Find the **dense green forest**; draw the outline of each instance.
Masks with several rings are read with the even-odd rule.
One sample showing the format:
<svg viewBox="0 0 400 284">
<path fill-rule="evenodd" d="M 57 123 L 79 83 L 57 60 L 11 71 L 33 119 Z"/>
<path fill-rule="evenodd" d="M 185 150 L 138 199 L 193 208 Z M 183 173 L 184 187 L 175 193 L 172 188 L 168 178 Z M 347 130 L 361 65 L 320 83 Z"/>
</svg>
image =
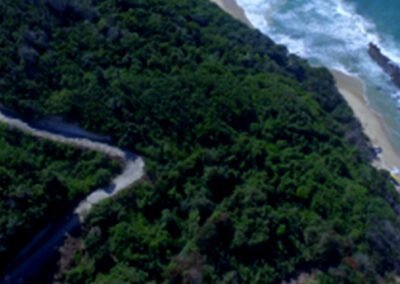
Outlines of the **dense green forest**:
<svg viewBox="0 0 400 284">
<path fill-rule="evenodd" d="M 303 272 L 313 273 L 313 278 L 322 283 L 364 283 L 389 282 L 400 270 L 400 244 L 399 199 L 386 173 L 378 171 L 369 165 L 372 157 L 369 145 L 351 111 L 340 96 L 328 71 L 309 67 L 306 63 L 255 30 L 251 30 L 232 19 L 206 0 L 93 0 L 89 1 L 33 0 L 2 0 L 0 4 L 0 73 L 0 102 L 30 117 L 57 114 L 78 122 L 88 129 L 111 135 L 115 143 L 145 156 L 148 179 L 117 197 L 117 202 L 107 201 L 93 209 L 84 227 L 80 248 L 61 279 L 66 283 L 273 283 L 296 278 Z"/>
<path fill-rule="evenodd" d="M 102 155 L 48 142 L 42 141 L 7 128 L 1 124 L 0 129 L 0 272 L 7 265 L 12 258 L 37 232 L 73 209 L 81 198 L 99 186 L 108 183 L 110 179 L 120 168 L 117 163 Z"/>
</svg>

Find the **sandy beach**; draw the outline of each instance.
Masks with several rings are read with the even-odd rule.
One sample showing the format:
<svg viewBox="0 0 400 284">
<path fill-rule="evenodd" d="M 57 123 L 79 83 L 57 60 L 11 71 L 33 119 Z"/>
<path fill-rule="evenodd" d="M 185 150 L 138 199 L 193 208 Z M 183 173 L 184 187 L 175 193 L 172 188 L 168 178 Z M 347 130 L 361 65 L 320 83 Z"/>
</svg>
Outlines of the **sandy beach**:
<svg viewBox="0 0 400 284">
<path fill-rule="evenodd" d="M 368 136 L 374 146 L 382 149 L 383 151 L 374 162 L 373 165 L 381 169 L 385 169 L 392 172 L 392 173 L 400 182 L 400 173 L 395 174 L 392 170 L 394 168 L 400 168 L 400 155 L 393 146 L 387 133 L 383 119 L 375 112 L 369 108 L 364 96 L 364 87 L 363 83 L 359 78 L 345 74 L 342 72 L 335 70 L 330 70 L 336 82 L 337 88 L 353 111 L 355 115 L 362 125 L 364 133 Z M 252 28 L 254 28 L 246 16 L 242 8 L 237 4 L 235 0 L 210 0 L 222 8 L 226 12 L 247 25 Z"/>
<path fill-rule="evenodd" d="M 211 0 L 211 2 L 214 2 L 226 12 L 236 19 L 247 25 L 248 27 L 253 28 L 254 28 L 246 16 L 244 11 L 243 10 L 237 3 L 235 0 Z"/>
<path fill-rule="evenodd" d="M 364 96 L 364 89 L 363 82 L 356 77 L 351 76 L 335 70 L 330 70 L 335 79 L 338 90 L 343 96 L 348 104 L 352 109 L 355 115 L 361 123 L 363 128 L 364 133 L 368 136 L 374 146 L 382 148 L 383 152 L 379 156 L 379 160 L 374 161 L 374 165 L 379 168 L 383 168 L 389 170 L 389 171 L 395 167 L 400 168 L 400 156 L 393 146 L 387 133 L 383 119 L 379 115 L 379 114 L 370 109 Z M 395 175 L 400 179 L 400 174 Z"/>
</svg>

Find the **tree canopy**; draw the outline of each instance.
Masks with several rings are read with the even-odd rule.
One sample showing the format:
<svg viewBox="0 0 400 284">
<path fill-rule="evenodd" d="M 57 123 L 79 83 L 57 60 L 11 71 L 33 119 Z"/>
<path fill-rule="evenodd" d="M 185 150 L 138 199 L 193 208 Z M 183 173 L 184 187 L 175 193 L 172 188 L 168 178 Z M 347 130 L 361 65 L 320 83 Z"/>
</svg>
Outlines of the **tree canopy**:
<svg viewBox="0 0 400 284">
<path fill-rule="evenodd" d="M 84 228 L 81 247 L 62 278 L 67 283 L 276 283 L 298 277 L 301 272 L 313 273 L 312 277 L 323 283 L 357 283 L 389 281 L 394 273 L 400 273 L 400 224 L 397 216 L 399 199 L 387 174 L 372 167 L 370 146 L 353 114 L 336 89 L 331 75 L 325 68 L 313 68 L 257 31 L 251 30 L 227 16 L 214 5 L 204 0 L 119 0 L 65 1 L 47 0 L 17 1 L 5 0 L 0 3 L 3 23 L 0 27 L 0 72 L 6 75 L 0 79 L 0 102 L 30 117 L 57 114 L 81 123 L 85 128 L 113 136 L 115 143 L 145 156 L 148 178 L 113 200 L 105 201 L 93 210 Z"/>
</svg>

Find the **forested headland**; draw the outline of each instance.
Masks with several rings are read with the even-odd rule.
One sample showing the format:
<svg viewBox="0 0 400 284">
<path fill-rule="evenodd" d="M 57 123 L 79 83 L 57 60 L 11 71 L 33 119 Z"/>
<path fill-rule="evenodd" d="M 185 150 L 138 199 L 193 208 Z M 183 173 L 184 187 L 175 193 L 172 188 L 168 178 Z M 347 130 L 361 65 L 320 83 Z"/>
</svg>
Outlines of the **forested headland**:
<svg viewBox="0 0 400 284">
<path fill-rule="evenodd" d="M 251 30 L 227 16 L 214 5 L 204 0 L 95 0 L 89 1 L 25 0 L 5 0 L 0 2 L 0 73 L 0 103 L 30 118 L 56 114 L 77 122 L 87 129 L 112 136 L 115 143 L 145 157 L 147 179 L 117 197 L 94 208 L 84 226 L 80 248 L 60 280 L 68 283 L 276 283 L 298 277 L 301 272 L 313 273 L 313 278 L 323 283 L 373 283 L 392 280 L 400 271 L 400 244 L 399 199 L 387 174 L 368 165 L 373 157 L 370 145 L 350 110 L 338 92 L 328 71 L 322 68 L 314 68 L 255 30 Z M 82 157 L 70 157 L 69 161 L 80 162 Z"/>
</svg>

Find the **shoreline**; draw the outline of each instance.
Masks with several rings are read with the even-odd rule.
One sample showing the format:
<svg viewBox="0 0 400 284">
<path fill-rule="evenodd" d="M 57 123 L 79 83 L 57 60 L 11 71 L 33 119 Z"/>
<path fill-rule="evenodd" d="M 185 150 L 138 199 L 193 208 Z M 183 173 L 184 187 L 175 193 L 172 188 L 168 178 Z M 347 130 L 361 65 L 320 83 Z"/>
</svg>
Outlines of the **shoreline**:
<svg viewBox="0 0 400 284">
<path fill-rule="evenodd" d="M 212 2 L 219 6 L 219 7 L 234 18 L 238 20 L 252 29 L 256 29 L 255 28 L 251 23 L 245 14 L 244 10 L 237 4 L 236 0 L 209 0 Z"/>
<path fill-rule="evenodd" d="M 384 120 L 379 114 L 369 107 L 368 103 L 365 98 L 365 89 L 363 81 L 359 78 L 337 70 L 330 70 L 331 73 L 335 80 L 338 91 L 341 94 L 353 111 L 354 115 L 360 122 L 364 132 L 374 147 L 382 148 L 382 153 L 378 154 L 376 159 L 374 160 L 373 165 L 379 169 L 384 169 L 389 171 L 398 180 L 400 180 L 400 173 L 396 173 L 395 168 L 400 168 L 400 155 L 391 142 Z"/>
<path fill-rule="evenodd" d="M 379 114 L 369 107 L 365 97 L 365 87 L 363 82 L 360 78 L 350 75 L 338 70 L 329 69 L 334 78 L 338 91 L 343 97 L 353 112 L 355 117 L 360 121 L 363 131 L 370 141 L 373 147 L 382 149 L 382 153 L 378 154 L 376 159 L 371 164 L 379 169 L 384 169 L 390 172 L 396 181 L 400 183 L 400 171 L 395 169 L 400 169 L 400 154 L 395 148 L 392 143 L 383 119 Z M 253 29 L 255 28 L 250 22 L 246 15 L 244 10 L 237 4 L 236 0 L 209 0 L 216 4 L 227 13 L 248 26 Z"/>
</svg>

